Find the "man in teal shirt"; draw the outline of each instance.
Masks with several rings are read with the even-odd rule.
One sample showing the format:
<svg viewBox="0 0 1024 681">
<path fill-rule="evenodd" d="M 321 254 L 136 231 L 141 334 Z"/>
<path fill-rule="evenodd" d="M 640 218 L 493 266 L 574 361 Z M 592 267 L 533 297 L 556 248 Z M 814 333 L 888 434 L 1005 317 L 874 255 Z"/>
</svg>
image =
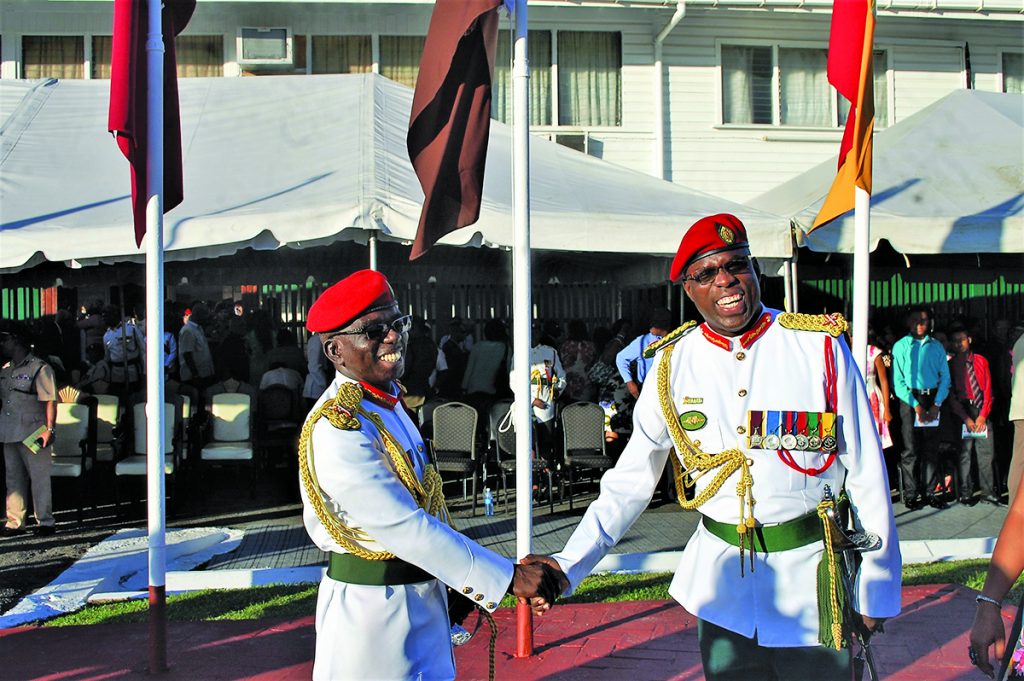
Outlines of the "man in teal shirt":
<svg viewBox="0 0 1024 681">
<path fill-rule="evenodd" d="M 929 308 L 917 306 L 911 309 L 908 319 L 909 334 L 895 343 L 892 350 L 894 391 L 899 400 L 904 446 L 900 461 L 904 502 L 908 510 L 916 510 L 927 504 L 935 508 L 944 508 L 945 504 L 934 494 L 938 475 L 939 437 L 939 409 L 949 393 L 950 377 L 945 350 L 941 343 L 930 336 L 933 324 L 932 314 Z"/>
</svg>

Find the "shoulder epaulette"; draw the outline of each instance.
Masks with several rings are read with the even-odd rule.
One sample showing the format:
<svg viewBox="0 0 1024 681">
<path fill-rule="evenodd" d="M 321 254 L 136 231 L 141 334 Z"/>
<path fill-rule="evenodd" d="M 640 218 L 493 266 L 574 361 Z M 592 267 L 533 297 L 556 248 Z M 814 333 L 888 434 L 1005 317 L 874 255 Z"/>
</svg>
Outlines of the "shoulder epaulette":
<svg viewBox="0 0 1024 681">
<path fill-rule="evenodd" d="M 328 421 L 336 428 L 343 430 L 357 430 L 361 427 L 356 415 L 363 398 L 363 389 L 359 384 L 346 382 L 342 384 L 336 397 L 324 405 L 324 414 Z"/>
<path fill-rule="evenodd" d="M 697 326 L 697 321 L 690 320 L 658 340 L 648 345 L 643 352 L 643 358 L 648 359 L 653 358 L 657 352 L 672 345 L 681 338 L 686 335 Z"/>
<path fill-rule="evenodd" d="M 833 313 L 813 315 L 809 314 L 785 312 L 778 315 L 777 320 L 782 327 L 792 330 L 823 332 L 827 333 L 833 337 L 839 337 L 849 328 L 849 324 L 841 313 Z"/>
</svg>

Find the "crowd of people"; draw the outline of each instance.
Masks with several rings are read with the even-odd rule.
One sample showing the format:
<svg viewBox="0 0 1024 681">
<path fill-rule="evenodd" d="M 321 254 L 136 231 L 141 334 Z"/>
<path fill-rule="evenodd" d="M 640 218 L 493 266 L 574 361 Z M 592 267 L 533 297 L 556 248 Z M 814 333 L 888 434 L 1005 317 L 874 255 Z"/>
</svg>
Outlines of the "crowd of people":
<svg viewBox="0 0 1024 681">
<path fill-rule="evenodd" d="M 1010 414 L 1013 358 L 1024 354 L 1024 325 L 1012 326 L 1004 319 L 994 322 L 991 335 L 983 335 L 971 319 L 936 320 L 931 308 L 916 305 L 908 311 L 902 323 L 882 327 L 880 332 L 870 326 L 866 380 L 870 402 L 882 445 L 893 464 L 891 482 L 899 485 L 905 506 L 912 511 L 927 506 L 943 510 L 951 500 L 970 506 L 980 502 L 1002 506 L 1004 484 L 1015 489 L 1024 455 L 1011 456 L 1014 422 L 1022 416 Z M 905 329 L 905 335 L 897 336 L 893 329 Z"/>
</svg>

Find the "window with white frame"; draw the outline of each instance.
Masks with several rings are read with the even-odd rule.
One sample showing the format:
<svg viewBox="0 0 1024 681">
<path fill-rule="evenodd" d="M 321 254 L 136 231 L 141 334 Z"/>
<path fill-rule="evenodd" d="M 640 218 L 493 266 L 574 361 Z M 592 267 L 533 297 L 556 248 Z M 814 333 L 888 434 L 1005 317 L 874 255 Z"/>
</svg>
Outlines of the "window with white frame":
<svg viewBox="0 0 1024 681">
<path fill-rule="evenodd" d="M 1003 92 L 1020 94 L 1024 92 L 1024 53 L 1002 52 Z"/>
<path fill-rule="evenodd" d="M 415 87 L 420 62 L 425 42 L 425 36 L 380 36 L 379 48 L 380 52 L 380 73 L 390 79 L 410 87 Z"/>
<path fill-rule="evenodd" d="M 84 36 L 27 35 L 22 37 L 22 77 L 28 79 L 52 78 L 65 79 L 80 79 L 85 77 L 84 60 Z"/>
<path fill-rule="evenodd" d="M 372 71 L 372 44 L 370 35 L 313 35 L 312 40 L 312 74 L 336 74 L 367 73 Z"/>
<path fill-rule="evenodd" d="M 551 33 L 547 31 L 529 31 L 527 45 L 530 67 L 529 94 L 530 102 L 530 125 L 548 126 L 552 124 L 552 97 L 551 92 L 552 40 Z M 502 30 L 499 34 L 496 53 L 492 92 L 492 118 L 511 125 L 513 116 L 512 101 L 511 45 L 512 43 L 511 32 Z"/>
<path fill-rule="evenodd" d="M 528 33 L 528 47 L 530 66 L 530 123 L 536 126 L 597 127 L 622 125 L 622 71 L 621 34 L 617 32 L 579 31 L 551 31 L 535 30 Z M 510 122 L 512 114 L 511 39 L 508 32 L 504 31 L 499 34 L 496 58 L 491 116 L 504 122 Z M 557 93 L 552 87 L 557 74 Z"/>
<path fill-rule="evenodd" d="M 834 91 L 827 79 L 827 50 L 822 48 L 767 45 L 723 45 L 721 49 L 722 123 L 737 125 L 768 125 L 826 128 L 844 124 L 850 105 Z M 874 55 L 874 82 L 877 128 L 887 126 L 888 96 L 885 51 L 877 51 Z"/>
</svg>

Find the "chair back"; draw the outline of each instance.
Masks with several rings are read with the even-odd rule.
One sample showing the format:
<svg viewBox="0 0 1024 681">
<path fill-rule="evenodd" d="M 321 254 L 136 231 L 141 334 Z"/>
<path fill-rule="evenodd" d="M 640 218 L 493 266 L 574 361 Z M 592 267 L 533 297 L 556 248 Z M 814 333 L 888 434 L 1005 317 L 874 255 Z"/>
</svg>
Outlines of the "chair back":
<svg viewBox="0 0 1024 681">
<path fill-rule="evenodd" d="M 133 420 L 134 428 L 133 437 L 134 453 L 144 455 L 147 451 L 147 426 L 146 403 L 137 403 L 133 409 Z M 174 447 L 175 419 L 176 417 L 174 404 L 164 403 L 164 454 L 172 454 Z"/>
<path fill-rule="evenodd" d="M 251 430 L 250 421 L 252 404 L 249 395 L 238 393 L 220 393 L 212 396 L 210 409 L 213 423 L 213 440 L 217 442 L 236 442 L 249 441 L 251 437 Z"/>
<path fill-rule="evenodd" d="M 433 441 L 435 452 L 464 453 L 475 459 L 476 437 L 478 415 L 474 408 L 466 404 L 458 402 L 447 402 L 437 407 L 433 414 Z"/>
<path fill-rule="evenodd" d="M 427 400 L 420 408 L 418 412 L 418 419 L 421 432 L 424 437 L 430 437 L 432 433 L 433 423 L 433 416 L 436 409 L 446 401 L 436 397 Z"/>
<path fill-rule="evenodd" d="M 79 403 L 58 403 L 55 425 L 55 432 L 53 448 L 53 455 L 65 457 L 79 457 L 83 455 L 82 443 L 88 440 L 90 425 L 90 405 Z"/>
<path fill-rule="evenodd" d="M 500 423 L 506 418 L 513 403 L 511 399 L 502 399 L 497 401 L 491 406 L 488 416 L 488 434 L 491 442 L 497 444 L 497 437 Z"/>
<path fill-rule="evenodd" d="M 114 440 L 114 436 L 113 431 L 118 422 L 119 410 L 119 398 L 114 395 L 110 395 L 101 394 L 95 396 L 97 403 L 97 442 L 108 443 Z"/>
<path fill-rule="evenodd" d="M 296 409 L 296 397 L 294 391 L 283 385 L 275 384 L 261 390 L 258 395 L 258 401 L 259 423 L 274 421 L 291 421 L 295 419 Z"/>
<path fill-rule="evenodd" d="M 597 404 L 586 402 L 578 402 L 563 408 L 562 415 L 565 454 L 567 458 L 571 458 L 573 451 L 584 451 L 589 454 L 605 455 L 605 417 L 603 409 Z"/>
</svg>

